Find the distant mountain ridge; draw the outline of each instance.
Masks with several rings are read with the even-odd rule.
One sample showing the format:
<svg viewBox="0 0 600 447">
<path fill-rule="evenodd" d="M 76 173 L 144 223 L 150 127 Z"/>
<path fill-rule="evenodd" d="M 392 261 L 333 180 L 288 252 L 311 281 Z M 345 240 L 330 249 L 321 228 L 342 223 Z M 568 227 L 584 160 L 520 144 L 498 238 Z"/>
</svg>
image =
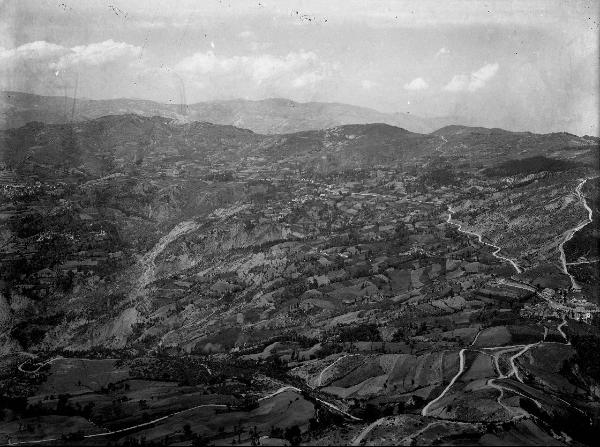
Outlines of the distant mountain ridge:
<svg viewBox="0 0 600 447">
<path fill-rule="evenodd" d="M 197 121 L 182 123 L 172 118 L 126 114 L 108 115 L 85 121 L 54 124 L 33 121 L 24 126 L 0 131 L 0 159 L 6 167 L 24 175 L 34 175 L 44 178 L 77 174 L 89 179 L 105 176 L 131 168 L 145 167 L 151 171 L 160 166 L 193 163 L 205 170 L 213 166 L 227 167 L 234 170 L 276 165 L 317 170 L 326 172 L 380 166 L 396 166 L 424 157 L 451 158 L 488 167 L 503 161 L 541 156 L 567 160 L 577 155 L 580 162 L 590 165 L 597 163 L 598 138 L 577 136 L 565 133 L 545 134 L 519 133 L 498 129 L 490 129 L 461 126 L 449 126 L 427 135 L 383 123 L 349 124 L 322 129 L 270 135 L 260 134 L 236 126 Z"/>
<path fill-rule="evenodd" d="M 43 177 L 63 175 L 73 169 L 86 177 L 93 178 L 120 172 L 124 166 L 144 166 L 148 162 L 150 168 L 167 160 L 170 165 L 174 160 L 198 163 L 204 166 L 214 164 L 236 166 L 254 165 L 259 159 L 268 164 L 284 161 L 298 166 L 328 169 L 356 168 L 398 162 L 432 152 L 439 142 L 439 137 L 411 132 L 405 129 L 381 123 L 345 125 L 326 129 L 273 135 L 258 134 L 248 130 L 229 125 L 222 125 L 205 122 L 180 123 L 175 120 L 158 116 L 148 117 L 133 114 L 105 116 L 91 120 L 61 124 L 46 124 L 35 121 L 21 127 L 0 131 L 0 159 L 8 168 Z"/>
<path fill-rule="evenodd" d="M 188 105 L 160 103 L 148 100 L 130 99 L 94 100 L 54 96 L 44 96 L 26 93 L 5 91 L 0 94 L 0 129 L 20 127 L 29 122 L 36 121 L 53 124 L 92 119 L 107 115 L 135 114 L 143 116 L 160 116 L 174 119 L 180 122 L 202 121 L 245 128 L 261 134 L 277 134 L 324 129 L 349 124 L 383 123 L 420 133 L 428 133 L 447 125 L 452 124 L 457 120 L 450 118 L 424 118 L 405 113 L 384 113 L 369 108 L 337 103 L 308 102 L 304 103 L 278 98 L 259 100 L 245 100 L 241 99 L 203 102 Z"/>
</svg>

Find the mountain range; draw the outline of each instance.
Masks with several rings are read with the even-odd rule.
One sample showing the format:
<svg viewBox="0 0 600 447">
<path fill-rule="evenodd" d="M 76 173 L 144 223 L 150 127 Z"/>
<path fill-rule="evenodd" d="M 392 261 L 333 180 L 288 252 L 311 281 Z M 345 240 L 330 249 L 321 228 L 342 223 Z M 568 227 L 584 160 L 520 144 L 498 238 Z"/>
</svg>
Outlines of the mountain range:
<svg viewBox="0 0 600 447">
<path fill-rule="evenodd" d="M 389 117 L 341 105 L 300 104 L 282 100 L 221 102 L 184 107 L 132 100 L 65 102 L 64 98 L 5 94 L 4 119 L 11 127 L 0 131 L 0 411 L 0 442 L 49 442 L 128 445 L 235 444 L 270 438 L 280 443 L 347 444 L 470 444 L 592 445 L 600 432 L 597 422 L 600 397 L 600 316 L 597 262 L 599 191 L 597 138 L 558 133 L 545 134 L 453 125 L 430 127 L 419 133 L 384 121 Z M 376 122 L 336 124 L 362 119 Z"/>
<path fill-rule="evenodd" d="M 423 118 L 407 113 L 384 113 L 372 109 L 345 104 L 314 102 L 301 103 L 278 98 L 253 101 L 240 99 L 194 103 L 189 105 L 177 104 L 165 104 L 148 100 L 126 99 L 95 100 L 53 96 L 43 96 L 25 93 L 3 91 L 0 95 L 0 129 L 19 127 L 31 121 L 37 121 L 53 124 L 92 119 L 107 115 L 135 114 L 143 116 L 161 116 L 175 119 L 179 122 L 204 121 L 216 124 L 231 125 L 252 130 L 257 133 L 266 134 L 286 133 L 327 128 L 347 124 L 384 123 L 421 133 L 428 133 L 446 125 L 456 123 L 457 119 L 451 117 L 431 118 Z"/>
</svg>

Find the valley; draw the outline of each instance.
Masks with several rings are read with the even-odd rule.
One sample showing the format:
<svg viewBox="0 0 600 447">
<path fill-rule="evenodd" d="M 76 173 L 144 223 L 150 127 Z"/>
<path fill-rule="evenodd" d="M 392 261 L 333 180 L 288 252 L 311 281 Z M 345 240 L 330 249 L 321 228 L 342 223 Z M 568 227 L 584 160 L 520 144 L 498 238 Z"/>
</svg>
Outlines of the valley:
<svg viewBox="0 0 600 447">
<path fill-rule="evenodd" d="M 326 445 L 519 444 L 590 445 L 599 432 L 600 396 L 598 361 L 600 332 L 597 284 L 598 139 L 562 133 L 546 135 L 451 125 L 423 135 L 385 124 L 352 124 L 292 133 L 261 134 L 232 126 L 126 114 L 65 123 L 32 123 L 2 131 L 0 301 L 1 403 L 0 444 L 144 445 Z"/>
</svg>

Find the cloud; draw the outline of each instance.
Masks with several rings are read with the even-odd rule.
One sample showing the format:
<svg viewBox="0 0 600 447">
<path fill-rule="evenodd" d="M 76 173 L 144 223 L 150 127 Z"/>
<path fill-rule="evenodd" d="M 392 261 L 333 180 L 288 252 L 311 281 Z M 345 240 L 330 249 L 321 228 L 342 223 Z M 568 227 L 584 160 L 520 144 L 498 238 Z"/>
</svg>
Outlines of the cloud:
<svg viewBox="0 0 600 447">
<path fill-rule="evenodd" d="M 249 30 L 246 30 L 239 33 L 238 36 L 239 37 L 243 39 L 246 39 L 255 38 L 256 36 L 254 32 Z"/>
<path fill-rule="evenodd" d="M 423 78 L 419 77 L 414 79 L 409 83 L 405 84 L 404 85 L 404 89 L 407 90 L 412 91 L 425 90 L 429 88 L 429 85 Z"/>
<path fill-rule="evenodd" d="M 260 42 L 252 41 L 250 42 L 249 43 L 249 48 L 254 52 L 265 51 L 272 47 L 274 45 L 270 42 Z"/>
<path fill-rule="evenodd" d="M 129 61 L 135 58 L 140 52 L 142 48 L 122 42 L 116 42 L 112 40 L 108 40 L 103 42 L 80 46 L 73 47 L 55 63 L 57 69 L 67 69 L 83 65 L 95 67 L 120 60 L 125 61 Z"/>
<path fill-rule="evenodd" d="M 467 90 L 468 88 L 470 77 L 467 75 L 462 74 L 460 75 L 455 75 L 450 81 L 443 89 L 444 90 L 452 92 L 457 92 Z"/>
<path fill-rule="evenodd" d="M 14 65 L 20 62 L 33 61 L 48 62 L 52 62 L 53 59 L 57 60 L 68 52 L 68 49 L 62 46 L 42 41 L 37 41 L 25 44 L 13 49 L 0 49 L 0 63 L 6 67 L 7 66 Z"/>
<path fill-rule="evenodd" d="M 54 72 L 64 70 L 74 70 L 86 67 L 95 67 L 119 60 L 131 60 L 140 52 L 141 48 L 122 42 L 116 42 L 112 40 L 85 45 L 75 46 L 70 48 L 43 41 L 31 42 L 12 49 L 0 49 L 0 63 L 4 69 L 9 69 L 17 73 L 26 67 L 41 72 L 45 71 Z"/>
<path fill-rule="evenodd" d="M 497 72 L 499 68 L 498 62 L 493 64 L 487 64 L 471 74 L 471 79 L 468 87 L 470 91 L 474 91 L 479 89 L 483 87 L 490 79 L 494 77 Z"/>
<path fill-rule="evenodd" d="M 63 94 L 68 90 L 75 94 L 79 94 L 74 89 L 76 85 L 86 94 L 110 91 L 117 83 L 122 85 L 133 77 L 143 64 L 139 59 L 141 48 L 124 42 L 106 41 L 68 47 L 44 41 L 35 41 L 10 49 L 0 48 L 0 89 L 26 91 L 44 94 Z"/>
<path fill-rule="evenodd" d="M 153 91 L 160 90 L 162 95 L 183 102 L 188 98 L 195 100 L 242 97 L 251 98 L 280 96 L 303 100 L 311 100 L 339 68 L 335 63 L 323 61 L 314 51 L 293 51 L 286 54 L 248 53 L 241 55 L 222 55 L 212 49 L 190 55 L 169 66 L 164 65 L 156 66 L 151 63 L 151 59 L 142 58 L 142 48 L 124 42 L 108 40 L 69 47 L 43 41 L 31 42 L 12 49 L 0 48 L 0 88 L 8 90 L 31 91 L 42 94 L 61 94 L 66 93 L 95 97 L 102 96 L 147 94 L 150 85 Z"/>
<path fill-rule="evenodd" d="M 257 86 L 272 87 L 301 88 L 314 86 L 327 77 L 331 69 L 329 65 L 321 61 L 315 52 L 308 51 L 291 52 L 284 56 L 278 56 L 267 54 L 262 54 L 247 56 L 220 56 L 211 51 L 197 53 L 181 60 L 173 68 L 177 73 L 190 82 L 200 81 L 204 83 L 208 79 L 213 86 L 225 88 L 228 84 L 232 90 L 239 89 L 244 86 L 250 89 Z"/>
<path fill-rule="evenodd" d="M 437 58 L 443 55 L 451 53 L 449 52 L 451 51 L 444 47 L 443 47 L 439 49 L 434 56 L 436 58 Z"/>
<path fill-rule="evenodd" d="M 490 80 L 495 76 L 499 68 L 499 63 L 494 63 L 492 64 L 487 64 L 468 75 L 466 74 L 459 74 L 454 76 L 447 85 L 442 89 L 451 92 L 469 91 L 472 92 L 483 88 L 487 83 Z"/>
<path fill-rule="evenodd" d="M 361 85 L 363 89 L 368 90 L 369 90 L 376 86 L 377 84 L 376 82 L 366 79 L 361 81 Z"/>
<path fill-rule="evenodd" d="M 314 72 L 308 72 L 296 78 L 292 81 L 292 85 L 297 88 L 301 88 L 309 86 L 313 86 L 322 81 L 325 77 L 322 73 Z"/>
</svg>

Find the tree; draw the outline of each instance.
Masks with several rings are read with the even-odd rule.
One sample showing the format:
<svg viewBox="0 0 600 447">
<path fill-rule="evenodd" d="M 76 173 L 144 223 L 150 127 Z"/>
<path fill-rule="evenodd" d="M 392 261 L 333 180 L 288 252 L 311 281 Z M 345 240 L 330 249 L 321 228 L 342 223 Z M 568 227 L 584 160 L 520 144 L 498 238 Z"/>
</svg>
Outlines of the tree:
<svg viewBox="0 0 600 447">
<path fill-rule="evenodd" d="M 294 425 L 294 426 L 286 428 L 284 438 L 285 439 L 293 446 L 301 445 L 300 444 L 302 439 L 301 437 L 301 433 L 300 428 L 296 425 Z"/>
<path fill-rule="evenodd" d="M 256 446 L 260 445 L 260 438 L 259 433 L 256 426 L 254 426 L 252 430 L 250 432 L 251 440 L 251 444 L 252 446 Z"/>
<path fill-rule="evenodd" d="M 408 239 L 410 232 L 407 226 L 404 222 L 399 222 L 395 229 L 395 234 L 397 239 L 399 243 L 403 244 L 408 241 Z"/>
</svg>

